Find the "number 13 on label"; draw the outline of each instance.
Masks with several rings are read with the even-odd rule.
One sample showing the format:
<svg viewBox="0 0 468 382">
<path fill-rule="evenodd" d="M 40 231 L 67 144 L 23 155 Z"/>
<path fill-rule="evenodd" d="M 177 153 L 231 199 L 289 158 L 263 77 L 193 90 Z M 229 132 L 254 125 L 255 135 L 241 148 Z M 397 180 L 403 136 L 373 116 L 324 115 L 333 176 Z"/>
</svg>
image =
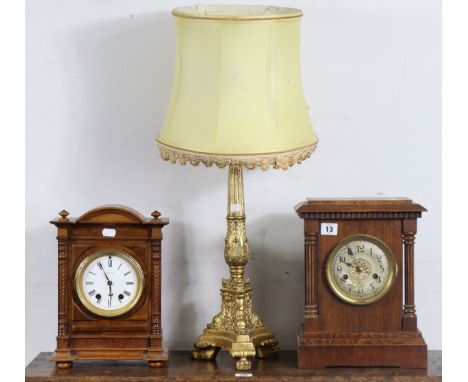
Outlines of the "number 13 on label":
<svg viewBox="0 0 468 382">
<path fill-rule="evenodd" d="M 321 223 L 321 235 L 335 235 L 335 237 L 338 233 L 338 224 L 336 223 Z"/>
</svg>

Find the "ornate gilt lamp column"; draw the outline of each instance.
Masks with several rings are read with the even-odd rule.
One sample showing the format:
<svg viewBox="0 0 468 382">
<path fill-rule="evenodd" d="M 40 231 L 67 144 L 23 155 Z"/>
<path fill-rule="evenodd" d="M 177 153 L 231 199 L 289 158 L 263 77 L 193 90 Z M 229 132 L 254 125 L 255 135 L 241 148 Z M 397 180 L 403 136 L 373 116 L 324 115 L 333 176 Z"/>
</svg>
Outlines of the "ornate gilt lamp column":
<svg viewBox="0 0 468 382">
<path fill-rule="evenodd" d="M 316 147 L 317 138 L 312 128 L 303 95 L 300 72 L 300 19 L 303 13 L 298 9 L 259 6 L 198 5 L 174 9 L 177 42 L 175 68 L 172 93 L 164 124 L 156 138 L 163 159 L 182 164 L 229 167 L 227 230 L 225 245 L 225 258 L 230 270 L 230 278 L 222 281 L 221 294 L 222 298 L 221 309 L 197 340 L 192 354 L 195 359 L 208 360 L 214 359 L 220 348 L 227 349 L 235 359 L 237 370 L 250 370 L 253 357 L 266 357 L 278 351 L 276 339 L 252 309 L 252 285 L 243 273 L 249 258 L 245 226 L 242 167 L 267 169 L 271 167 L 285 169 L 308 158 Z"/>
</svg>

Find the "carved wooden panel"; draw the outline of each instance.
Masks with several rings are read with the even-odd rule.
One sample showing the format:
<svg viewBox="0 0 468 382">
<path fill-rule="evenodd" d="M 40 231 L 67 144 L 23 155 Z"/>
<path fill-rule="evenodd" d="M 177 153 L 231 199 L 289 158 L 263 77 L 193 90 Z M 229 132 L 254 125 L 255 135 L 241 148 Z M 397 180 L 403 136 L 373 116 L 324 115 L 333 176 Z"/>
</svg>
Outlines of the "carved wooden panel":
<svg viewBox="0 0 468 382">
<path fill-rule="evenodd" d="M 145 349 L 149 347 L 149 338 L 129 338 L 122 337 L 118 338 L 72 338 L 72 348 L 78 350 L 88 349 L 90 350 L 102 348 L 105 349 Z"/>
</svg>

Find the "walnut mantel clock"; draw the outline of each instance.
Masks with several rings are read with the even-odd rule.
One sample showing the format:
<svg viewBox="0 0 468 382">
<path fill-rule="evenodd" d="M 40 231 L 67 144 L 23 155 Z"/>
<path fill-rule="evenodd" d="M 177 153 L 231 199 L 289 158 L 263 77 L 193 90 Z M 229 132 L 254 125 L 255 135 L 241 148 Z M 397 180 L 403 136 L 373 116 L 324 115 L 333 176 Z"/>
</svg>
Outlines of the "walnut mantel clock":
<svg viewBox="0 0 468 382">
<path fill-rule="evenodd" d="M 169 221 L 160 217 L 160 213 L 156 210 L 152 214 L 152 218 L 146 218 L 134 210 L 127 207 L 112 205 L 94 209 L 77 218 L 70 218 L 67 211 L 61 211 L 58 218 L 51 221 L 58 229 L 58 325 L 57 348 L 52 358 L 59 368 L 71 367 L 74 360 L 96 360 L 137 359 L 147 360 L 150 366 L 161 367 L 168 358 L 168 354 L 162 343 L 161 312 L 161 251 L 162 229 Z"/>
<path fill-rule="evenodd" d="M 427 346 L 417 325 L 414 295 L 414 248 L 417 220 L 426 209 L 406 198 L 365 200 L 357 199 L 309 199 L 296 207 L 296 211 L 304 221 L 305 243 L 305 312 L 304 323 L 298 335 L 298 367 L 303 368 L 319 368 L 335 366 L 394 366 L 408 368 L 427 368 Z"/>
</svg>

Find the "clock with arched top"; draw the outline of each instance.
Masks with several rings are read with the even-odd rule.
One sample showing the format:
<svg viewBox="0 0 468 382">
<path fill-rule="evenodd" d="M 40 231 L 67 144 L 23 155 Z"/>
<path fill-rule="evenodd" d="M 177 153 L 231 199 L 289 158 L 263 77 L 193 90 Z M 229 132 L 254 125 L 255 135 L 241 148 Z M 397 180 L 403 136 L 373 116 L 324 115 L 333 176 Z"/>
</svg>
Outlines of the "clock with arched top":
<svg viewBox="0 0 468 382">
<path fill-rule="evenodd" d="M 65 210 L 59 213 L 60 217 L 50 221 L 57 227 L 58 253 L 58 325 L 57 348 L 52 357 L 58 368 L 70 368 L 75 360 L 146 360 L 150 366 L 162 367 L 169 356 L 162 342 L 161 311 L 161 250 L 162 228 L 169 223 L 168 219 L 160 218 L 159 211 L 154 211 L 151 218 L 145 217 L 133 209 L 123 206 L 111 205 L 97 208 L 89 211 L 77 218 L 71 218 Z"/>
</svg>

